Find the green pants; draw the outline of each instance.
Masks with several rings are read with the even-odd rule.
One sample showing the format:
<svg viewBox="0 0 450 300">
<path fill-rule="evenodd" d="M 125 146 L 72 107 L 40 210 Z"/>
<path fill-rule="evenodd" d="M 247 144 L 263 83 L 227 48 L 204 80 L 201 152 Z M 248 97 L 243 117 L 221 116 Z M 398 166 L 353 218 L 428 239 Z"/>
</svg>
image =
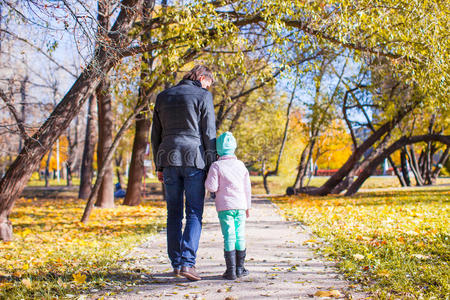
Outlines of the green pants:
<svg viewBox="0 0 450 300">
<path fill-rule="evenodd" d="M 246 249 L 245 240 L 245 226 L 246 214 L 245 210 L 233 209 L 235 210 L 227 210 L 218 212 L 219 222 L 220 220 L 221 229 L 224 239 L 224 247 L 225 251 L 231 251 L 235 250 L 242 251 Z"/>
</svg>

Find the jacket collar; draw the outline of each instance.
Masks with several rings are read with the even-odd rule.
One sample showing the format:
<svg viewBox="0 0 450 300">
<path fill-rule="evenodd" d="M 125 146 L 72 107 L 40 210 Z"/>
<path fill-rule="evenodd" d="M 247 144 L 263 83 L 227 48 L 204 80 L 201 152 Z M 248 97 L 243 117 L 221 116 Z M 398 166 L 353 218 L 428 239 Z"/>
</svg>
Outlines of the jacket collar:
<svg viewBox="0 0 450 300">
<path fill-rule="evenodd" d="M 196 86 L 202 88 L 202 86 L 200 82 L 200 81 L 197 80 L 183 79 L 177 84 L 179 85 L 186 84 Z"/>
<path fill-rule="evenodd" d="M 234 155 L 223 155 L 225 156 L 220 156 L 218 160 L 225 160 L 236 159 L 238 158 Z"/>
</svg>

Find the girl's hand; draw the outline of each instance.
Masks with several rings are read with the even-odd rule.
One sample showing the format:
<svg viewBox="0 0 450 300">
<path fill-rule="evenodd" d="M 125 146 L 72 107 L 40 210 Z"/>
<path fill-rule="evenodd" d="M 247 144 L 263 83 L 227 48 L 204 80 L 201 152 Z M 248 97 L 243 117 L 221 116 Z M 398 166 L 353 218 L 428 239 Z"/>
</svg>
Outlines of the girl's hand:
<svg viewBox="0 0 450 300">
<path fill-rule="evenodd" d="M 247 209 L 246 212 L 246 217 L 249 218 L 250 216 L 250 209 Z"/>
</svg>

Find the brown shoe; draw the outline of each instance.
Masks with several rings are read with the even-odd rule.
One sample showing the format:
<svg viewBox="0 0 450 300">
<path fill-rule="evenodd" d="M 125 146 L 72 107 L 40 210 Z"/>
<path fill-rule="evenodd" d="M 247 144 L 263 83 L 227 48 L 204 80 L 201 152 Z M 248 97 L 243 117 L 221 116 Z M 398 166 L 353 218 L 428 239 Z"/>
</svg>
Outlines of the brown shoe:
<svg viewBox="0 0 450 300">
<path fill-rule="evenodd" d="M 196 266 L 190 267 L 183 266 L 181 269 L 180 275 L 181 275 L 192 281 L 196 281 L 201 280 L 201 278 L 198 274 L 195 267 Z"/>
<path fill-rule="evenodd" d="M 180 275 L 180 269 L 173 269 L 173 275 L 177 277 Z"/>
</svg>

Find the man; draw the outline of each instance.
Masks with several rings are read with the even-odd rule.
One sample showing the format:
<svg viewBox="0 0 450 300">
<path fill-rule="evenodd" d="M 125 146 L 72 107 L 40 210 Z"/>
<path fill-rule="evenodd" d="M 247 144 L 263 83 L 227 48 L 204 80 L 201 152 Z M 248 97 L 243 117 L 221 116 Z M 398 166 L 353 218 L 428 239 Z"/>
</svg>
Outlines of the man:
<svg viewBox="0 0 450 300">
<path fill-rule="evenodd" d="M 206 66 L 198 65 L 186 74 L 179 84 L 160 93 L 157 97 L 154 110 L 151 138 L 154 160 L 159 181 L 164 182 L 165 194 L 165 199 L 167 203 L 167 241 L 168 253 L 175 275 L 181 275 L 193 281 L 201 279 L 195 268 L 196 256 L 201 232 L 205 190 L 204 184 L 209 167 L 216 159 L 216 134 L 214 108 L 212 94 L 207 90 L 214 81 L 212 73 Z M 183 207 L 183 192 L 186 197 L 185 205 L 186 225 L 182 233 Z"/>
</svg>

